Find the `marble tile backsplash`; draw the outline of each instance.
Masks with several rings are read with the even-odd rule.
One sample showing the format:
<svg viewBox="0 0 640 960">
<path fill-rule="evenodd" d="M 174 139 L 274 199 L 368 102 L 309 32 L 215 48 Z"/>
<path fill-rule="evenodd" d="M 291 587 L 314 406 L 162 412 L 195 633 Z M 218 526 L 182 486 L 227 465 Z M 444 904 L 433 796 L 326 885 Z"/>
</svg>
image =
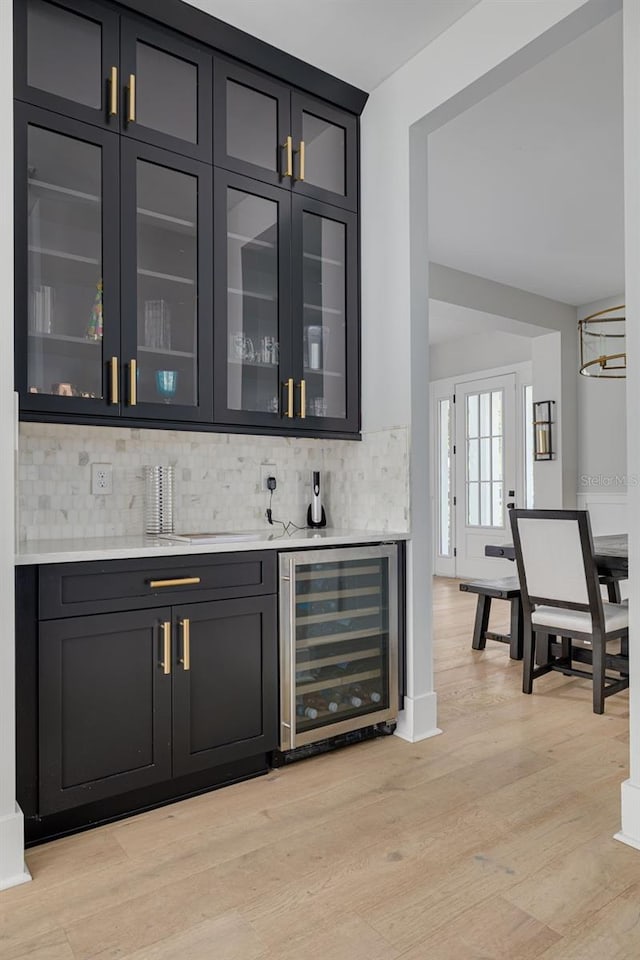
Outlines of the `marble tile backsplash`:
<svg viewBox="0 0 640 960">
<path fill-rule="evenodd" d="M 273 498 L 273 517 L 303 525 L 310 496 L 310 471 L 323 470 L 329 525 L 365 530 L 409 530 L 409 443 L 407 427 L 366 434 L 361 442 L 249 436 L 243 435 L 25 423 L 20 425 L 18 472 L 18 531 L 21 540 L 111 536 L 143 531 L 143 466 L 150 464 L 174 464 L 176 481 L 174 512 L 176 530 L 210 531 L 262 529 L 269 495 L 260 489 L 260 465 L 273 464 L 278 486 Z M 113 464 L 113 493 L 106 496 L 91 495 L 91 465 L 96 462 Z"/>
</svg>

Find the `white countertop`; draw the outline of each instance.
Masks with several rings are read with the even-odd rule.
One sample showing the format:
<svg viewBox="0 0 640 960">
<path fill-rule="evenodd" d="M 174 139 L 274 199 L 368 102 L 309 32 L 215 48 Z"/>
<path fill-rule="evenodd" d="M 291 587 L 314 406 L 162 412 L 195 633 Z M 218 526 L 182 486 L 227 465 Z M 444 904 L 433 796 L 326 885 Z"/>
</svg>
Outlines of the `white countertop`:
<svg viewBox="0 0 640 960">
<path fill-rule="evenodd" d="M 232 552 L 270 549 L 279 550 L 296 550 L 301 548 L 400 541 L 410 539 L 410 533 L 325 528 L 320 530 L 299 530 L 289 535 L 270 530 L 254 531 L 250 539 L 193 544 L 156 539 L 144 535 L 82 539 L 35 540 L 21 542 L 18 546 L 15 561 L 16 565 L 28 565 L 116 559 L 131 559 L 139 557 L 185 555 Z"/>
</svg>

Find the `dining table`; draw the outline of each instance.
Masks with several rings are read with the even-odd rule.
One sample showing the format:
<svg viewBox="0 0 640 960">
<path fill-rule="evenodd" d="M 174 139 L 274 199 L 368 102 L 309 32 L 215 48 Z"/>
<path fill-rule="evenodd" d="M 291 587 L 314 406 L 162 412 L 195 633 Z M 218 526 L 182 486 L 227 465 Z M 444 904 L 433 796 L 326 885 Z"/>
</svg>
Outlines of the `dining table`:
<svg viewBox="0 0 640 960">
<path fill-rule="evenodd" d="M 603 577 L 613 577 L 625 580 L 628 576 L 628 534 L 614 534 L 593 537 L 594 555 L 599 575 Z M 491 557 L 515 560 L 515 546 L 508 544 L 486 544 L 484 553 L 486 557 Z"/>
</svg>

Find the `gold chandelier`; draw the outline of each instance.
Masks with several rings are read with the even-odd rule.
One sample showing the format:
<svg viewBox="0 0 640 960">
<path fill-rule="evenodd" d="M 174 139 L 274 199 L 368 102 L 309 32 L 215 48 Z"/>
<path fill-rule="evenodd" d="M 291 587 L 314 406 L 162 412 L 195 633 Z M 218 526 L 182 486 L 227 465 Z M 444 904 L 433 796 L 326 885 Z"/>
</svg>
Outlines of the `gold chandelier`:
<svg viewBox="0 0 640 960">
<path fill-rule="evenodd" d="M 625 304 L 599 311 L 579 321 L 580 359 L 580 374 L 589 377 L 615 379 L 626 378 Z"/>
</svg>

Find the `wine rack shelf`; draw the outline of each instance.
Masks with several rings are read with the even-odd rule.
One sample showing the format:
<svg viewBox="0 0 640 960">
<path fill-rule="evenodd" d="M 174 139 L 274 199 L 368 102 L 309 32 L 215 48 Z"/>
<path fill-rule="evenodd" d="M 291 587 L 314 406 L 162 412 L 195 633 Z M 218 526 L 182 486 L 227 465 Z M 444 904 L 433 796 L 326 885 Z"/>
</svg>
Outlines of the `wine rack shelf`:
<svg viewBox="0 0 640 960">
<path fill-rule="evenodd" d="M 301 661 L 296 668 L 298 672 L 305 672 L 311 670 L 346 662 L 350 662 L 367 659 L 374 657 L 379 656 L 381 652 L 379 647 L 369 649 L 330 656 L 308 661 Z"/>
<path fill-rule="evenodd" d="M 353 673 L 342 677 L 330 678 L 320 681 L 316 681 L 308 683 L 297 683 L 295 692 L 299 695 L 321 691 L 351 685 L 373 679 L 379 679 L 382 671 L 378 668 L 358 673 Z"/>
</svg>

